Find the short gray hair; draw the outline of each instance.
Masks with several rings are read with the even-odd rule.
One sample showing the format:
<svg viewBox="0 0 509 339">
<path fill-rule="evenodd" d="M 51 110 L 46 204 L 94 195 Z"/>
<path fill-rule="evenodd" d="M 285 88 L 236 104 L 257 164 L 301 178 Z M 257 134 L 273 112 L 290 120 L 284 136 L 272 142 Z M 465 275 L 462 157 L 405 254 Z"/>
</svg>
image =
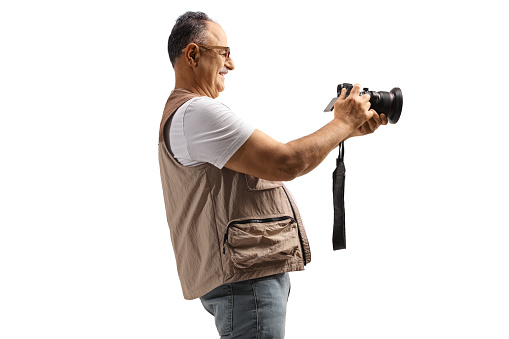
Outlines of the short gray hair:
<svg viewBox="0 0 509 339">
<path fill-rule="evenodd" d="M 207 32 L 207 21 L 213 22 L 204 12 L 192 12 L 188 11 L 178 18 L 172 30 L 168 40 L 168 52 L 171 63 L 173 67 L 180 56 L 183 50 L 188 44 L 193 42 L 198 43 L 206 43 L 205 39 Z"/>
</svg>

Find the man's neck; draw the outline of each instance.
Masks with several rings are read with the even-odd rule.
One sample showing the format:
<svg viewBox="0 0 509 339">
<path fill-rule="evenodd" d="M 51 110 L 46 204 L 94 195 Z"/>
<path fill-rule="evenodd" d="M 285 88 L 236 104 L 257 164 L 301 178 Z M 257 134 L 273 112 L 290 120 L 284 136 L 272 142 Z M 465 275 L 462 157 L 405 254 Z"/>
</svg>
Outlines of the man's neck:
<svg viewBox="0 0 509 339">
<path fill-rule="evenodd" d="M 179 74 L 179 72 L 175 72 L 175 89 L 182 88 L 201 96 L 207 96 L 213 98 L 218 97 L 213 94 L 212 90 L 200 85 L 194 78 L 191 74 Z"/>
</svg>

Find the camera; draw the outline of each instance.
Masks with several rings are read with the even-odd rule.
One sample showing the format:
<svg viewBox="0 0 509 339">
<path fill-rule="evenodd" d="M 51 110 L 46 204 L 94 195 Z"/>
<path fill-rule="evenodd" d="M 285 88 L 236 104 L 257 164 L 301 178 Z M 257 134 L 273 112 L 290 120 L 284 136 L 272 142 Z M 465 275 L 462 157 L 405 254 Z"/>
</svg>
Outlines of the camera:
<svg viewBox="0 0 509 339">
<path fill-rule="evenodd" d="M 380 91 L 371 91 L 367 88 L 363 88 L 359 95 L 369 94 L 370 96 L 371 109 L 374 109 L 378 114 L 385 113 L 389 122 L 393 124 L 397 123 L 401 114 L 403 102 L 403 97 L 401 89 L 395 86 L 390 92 Z M 343 88 L 347 89 L 346 97 L 348 97 L 353 87 L 353 85 L 349 83 L 338 84 L 337 91 L 337 97 L 333 98 L 323 112 L 328 112 L 333 110 L 334 104 L 340 95 Z"/>
</svg>

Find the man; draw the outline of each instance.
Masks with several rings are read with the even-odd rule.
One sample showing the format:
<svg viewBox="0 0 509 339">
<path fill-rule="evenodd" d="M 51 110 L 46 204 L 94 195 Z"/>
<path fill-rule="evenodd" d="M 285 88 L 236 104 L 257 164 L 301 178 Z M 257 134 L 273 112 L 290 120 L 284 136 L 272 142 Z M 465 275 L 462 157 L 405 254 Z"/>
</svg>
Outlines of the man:
<svg viewBox="0 0 509 339">
<path fill-rule="evenodd" d="M 216 327 L 221 338 L 283 338 L 287 303 L 290 287 L 288 272 L 302 270 L 310 260 L 309 246 L 299 213 L 291 195 L 282 182 L 291 180 L 312 171 L 342 140 L 371 133 L 382 124 L 387 124 L 387 117 L 370 110 L 369 95 L 359 96 L 360 85 L 355 85 L 347 99 L 344 89 L 334 107 L 334 119 L 311 135 L 283 144 L 245 123 L 225 106 L 214 99 L 225 89 L 225 75 L 235 68 L 224 30 L 202 12 L 187 12 L 178 18 L 169 38 L 168 51 L 175 73 L 175 87 L 166 104 L 159 132 L 159 161 L 168 222 L 183 293 L 186 299 L 200 298 L 205 309 L 215 316 Z"/>
</svg>

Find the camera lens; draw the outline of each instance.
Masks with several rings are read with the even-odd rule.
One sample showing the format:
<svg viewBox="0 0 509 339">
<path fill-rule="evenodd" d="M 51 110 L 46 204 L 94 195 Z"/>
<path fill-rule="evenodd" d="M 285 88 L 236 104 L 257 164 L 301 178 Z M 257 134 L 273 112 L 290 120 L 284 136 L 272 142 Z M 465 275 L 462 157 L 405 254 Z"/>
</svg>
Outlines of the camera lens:
<svg viewBox="0 0 509 339">
<path fill-rule="evenodd" d="M 390 92 L 380 91 L 371 91 L 367 92 L 370 96 L 371 108 L 375 110 L 378 114 L 384 113 L 387 117 L 389 122 L 393 124 L 397 123 L 400 117 L 402 109 L 403 99 L 402 92 L 400 88 L 393 88 Z"/>
<path fill-rule="evenodd" d="M 400 117 L 402 109 L 403 101 L 403 97 L 401 89 L 397 87 L 394 87 L 390 92 L 390 97 L 391 101 L 388 119 L 390 123 L 394 124 L 397 123 Z"/>
</svg>

